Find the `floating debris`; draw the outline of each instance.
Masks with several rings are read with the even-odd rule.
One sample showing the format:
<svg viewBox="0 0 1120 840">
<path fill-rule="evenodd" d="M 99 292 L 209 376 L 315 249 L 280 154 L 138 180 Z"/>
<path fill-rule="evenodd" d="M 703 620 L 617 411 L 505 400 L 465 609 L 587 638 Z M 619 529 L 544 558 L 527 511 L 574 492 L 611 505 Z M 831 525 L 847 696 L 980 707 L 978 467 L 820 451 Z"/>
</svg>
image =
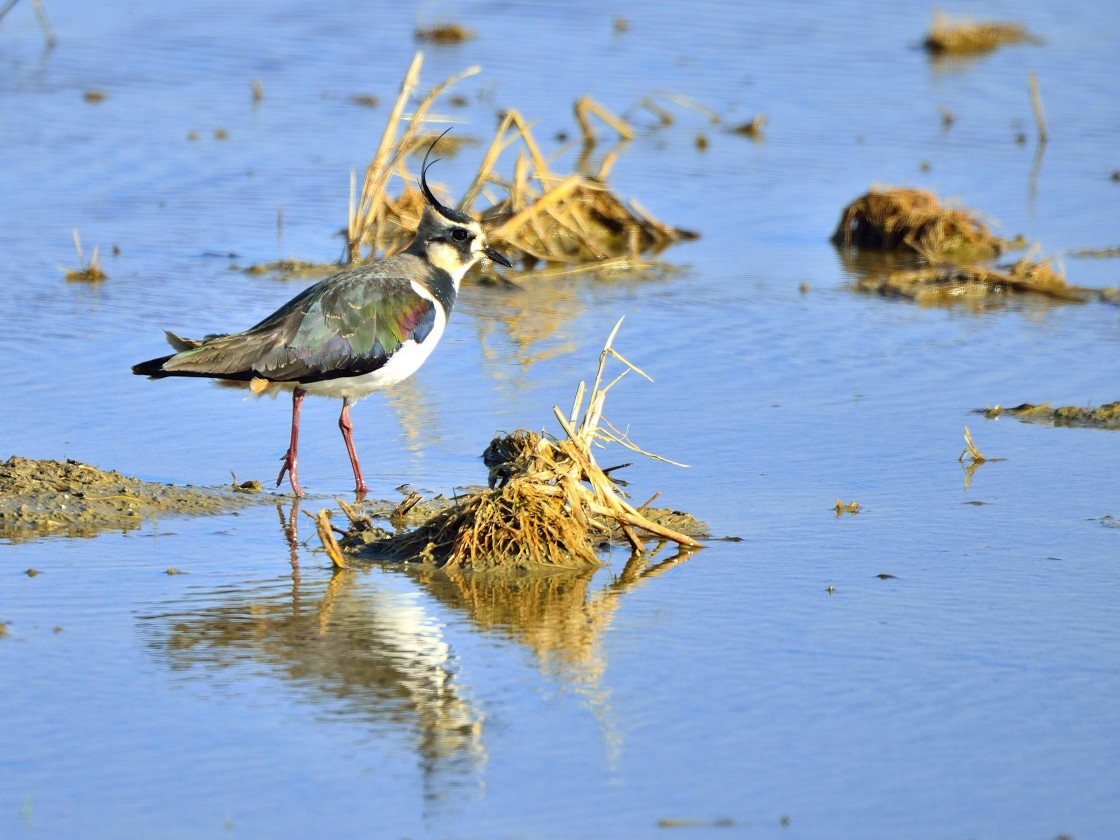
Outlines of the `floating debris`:
<svg viewBox="0 0 1120 840">
<path fill-rule="evenodd" d="M 320 278 L 328 276 L 338 271 L 338 264 L 322 264 L 293 259 L 283 259 L 274 262 L 251 265 L 243 268 L 237 264 L 231 265 L 231 270 L 240 271 L 250 275 L 277 274 L 289 279 L 294 278 Z"/>
<path fill-rule="evenodd" d="M 727 130 L 731 133 L 738 134 L 749 137 L 753 140 L 760 140 L 762 137 L 762 130 L 768 121 L 768 117 L 760 114 L 753 117 L 750 121 L 732 127 Z"/>
<path fill-rule="evenodd" d="M 931 28 L 924 41 L 925 49 L 937 55 L 962 55 L 989 52 L 1002 45 L 1027 42 L 1039 43 L 1040 39 L 1032 35 L 1026 28 L 1019 24 L 989 21 L 978 22 L 966 17 L 955 19 L 940 11 L 935 11 Z"/>
<path fill-rule="evenodd" d="M 1109 247 L 1096 248 L 1086 247 L 1072 249 L 1066 252 L 1071 256 L 1078 257 L 1101 258 L 1111 258 L 1120 257 L 1120 246 L 1111 246 Z"/>
<path fill-rule="evenodd" d="M 1017 406 L 1004 408 L 1000 406 L 976 410 L 990 420 L 1006 414 L 1025 421 L 1043 423 L 1058 426 L 1093 428 L 1120 429 L 1120 400 L 1095 407 L 1067 406 L 1052 408 L 1049 403 L 1038 404 L 1024 403 Z"/>
<path fill-rule="evenodd" d="M 882 250 L 906 249 L 919 255 L 933 258 L 941 255 L 967 253 L 971 258 L 996 257 L 1009 242 L 994 235 L 985 223 L 968 210 L 944 206 L 934 193 L 915 188 L 874 188 L 845 207 L 831 239 L 835 245 Z"/>
<path fill-rule="evenodd" d="M 617 482 L 596 461 L 591 448 L 611 441 L 636 452 L 667 461 L 638 448 L 626 435 L 601 417 L 607 392 L 630 371 L 646 376 L 611 346 L 621 324 L 619 320 L 601 352 L 598 371 L 584 407 L 585 383 L 579 385 L 571 412 L 566 415 L 554 406 L 554 413 L 565 435 L 561 439 L 522 430 L 495 438 L 483 458 L 490 471 L 490 487 L 465 494 L 411 531 L 388 535 L 348 506 L 343 506 L 352 522 L 341 546 L 376 558 L 418 563 L 440 568 L 477 569 L 593 568 L 602 565 L 597 549 L 615 542 L 627 542 L 636 556 L 646 551 L 645 540 L 672 541 L 685 548 L 699 547 L 705 526 L 687 514 L 634 506 L 625 501 Z M 605 365 L 612 357 L 626 367 L 609 382 L 604 382 Z"/>
<path fill-rule="evenodd" d="M 417 39 L 442 44 L 461 43 L 474 38 L 476 33 L 459 23 L 449 22 L 418 27 L 414 34 Z"/>
<path fill-rule="evenodd" d="M 85 102 L 94 104 L 103 102 L 108 98 L 106 93 L 100 90 L 92 89 L 84 92 L 83 94 L 83 98 Z"/>
<path fill-rule="evenodd" d="M 73 233 L 73 238 L 79 261 L 83 268 L 78 269 L 63 269 L 66 281 L 97 282 L 107 278 L 107 274 L 103 271 L 98 263 L 98 250 L 95 246 L 88 263 L 85 262 L 78 230 L 74 228 Z"/>
<path fill-rule="evenodd" d="M 255 79 L 251 81 L 251 88 L 252 100 L 254 103 L 258 103 L 264 99 L 264 91 L 263 86 L 259 80 Z"/>
<path fill-rule="evenodd" d="M 843 513 L 847 512 L 848 514 L 855 515 L 861 510 L 861 506 L 857 501 L 845 502 L 838 498 L 835 501 L 834 509 L 837 517 L 840 517 Z"/>
<path fill-rule="evenodd" d="M 377 96 L 368 94 L 356 94 L 350 96 L 350 101 L 354 104 L 366 107 L 376 107 L 379 103 L 379 99 Z"/>
</svg>

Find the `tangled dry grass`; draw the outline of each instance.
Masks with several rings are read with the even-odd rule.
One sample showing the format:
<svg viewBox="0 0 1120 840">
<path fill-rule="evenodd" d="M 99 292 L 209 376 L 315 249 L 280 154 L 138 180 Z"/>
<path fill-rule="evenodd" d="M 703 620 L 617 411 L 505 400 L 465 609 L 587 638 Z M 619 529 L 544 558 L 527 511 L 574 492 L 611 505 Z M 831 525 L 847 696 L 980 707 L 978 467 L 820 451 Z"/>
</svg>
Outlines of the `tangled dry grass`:
<svg viewBox="0 0 1120 840">
<path fill-rule="evenodd" d="M 610 474 L 599 465 L 592 449 L 612 442 L 653 458 L 602 417 L 606 394 L 630 371 L 646 376 L 612 348 L 621 320 L 602 349 L 597 374 L 589 392 L 581 382 L 570 414 L 553 407 L 564 436 L 556 437 L 524 431 L 496 437 L 483 458 L 490 470 L 490 487 L 464 496 L 412 530 L 388 536 L 373 527 L 372 522 L 350 511 L 351 526 L 342 542 L 343 548 L 360 548 L 364 554 L 444 568 L 471 569 L 593 568 L 602 565 L 597 549 L 616 540 L 628 543 L 635 554 L 644 553 L 646 540 L 670 541 L 687 548 L 699 547 L 704 526 L 684 513 L 631 506 Z M 609 382 L 604 381 L 606 365 L 613 358 L 625 368 Z"/>
<path fill-rule="evenodd" d="M 607 153 L 596 171 L 564 174 L 553 172 L 524 118 L 514 109 L 504 114 L 472 182 L 456 209 L 472 213 L 480 197 L 492 202 L 478 213 L 493 245 L 528 269 L 541 262 L 601 266 L 638 262 L 643 254 L 654 253 L 683 238 L 695 238 L 695 234 L 660 223 L 635 201 L 622 202 L 605 183 L 618 151 Z M 359 195 L 354 182 L 347 228 L 348 260 L 353 263 L 399 251 L 412 239 L 424 202 L 408 163 L 409 156 L 428 142 L 425 130 L 434 103 L 456 83 L 480 71 L 474 66 L 441 82 L 417 103 L 408 121 L 402 117 L 417 88 L 423 56 L 417 53 L 404 79 L 378 147 L 366 171 Z M 576 115 L 586 139 L 595 137 L 588 117 L 597 116 L 626 138 L 632 133 L 625 122 L 586 98 L 576 103 Z M 519 141 L 521 145 L 510 176 L 501 176 L 496 169 L 501 153 Z M 405 186 L 395 198 L 387 192 L 392 177 L 401 177 Z"/>
</svg>

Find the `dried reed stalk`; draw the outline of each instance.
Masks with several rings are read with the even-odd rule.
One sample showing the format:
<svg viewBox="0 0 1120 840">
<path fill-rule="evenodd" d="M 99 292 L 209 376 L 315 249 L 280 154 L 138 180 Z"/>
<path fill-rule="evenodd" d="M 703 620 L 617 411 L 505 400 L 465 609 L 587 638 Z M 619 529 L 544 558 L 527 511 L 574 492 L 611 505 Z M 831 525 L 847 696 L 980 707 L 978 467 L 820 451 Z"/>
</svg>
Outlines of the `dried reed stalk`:
<svg viewBox="0 0 1120 840">
<path fill-rule="evenodd" d="M 1033 71 L 1029 73 L 1028 82 L 1030 95 L 1038 133 L 1038 139 L 1040 144 L 1045 144 L 1048 139 L 1048 133 L 1040 96 L 1036 74 Z"/>
<path fill-rule="evenodd" d="M 575 116 L 582 133 L 584 142 L 590 144 L 597 142 L 594 130 L 588 117 L 594 115 L 619 134 L 620 138 L 627 141 L 634 137 L 634 131 L 628 122 L 614 114 L 601 104 L 589 97 L 585 96 L 577 100 L 574 106 Z"/>
<path fill-rule="evenodd" d="M 360 197 L 355 204 L 353 177 L 347 230 L 349 262 L 360 261 L 363 243 L 373 250 L 383 250 L 381 239 L 388 224 L 407 216 L 407 206 L 422 207 L 418 191 L 410 187 L 401 196 L 401 206 L 385 199 L 385 190 L 392 174 L 399 174 L 408 184 L 409 178 L 404 166 L 404 158 L 414 147 L 416 138 L 434 101 L 455 83 L 480 72 L 480 67 L 473 66 L 445 80 L 431 89 L 416 107 L 398 140 L 398 131 L 405 107 L 416 89 L 424 54 L 417 51 L 406 74 L 382 135 L 378 148 L 365 173 Z M 419 218 L 418 211 L 405 239 L 411 238 Z M 370 236 L 371 231 L 377 231 L 381 237 Z M 409 200 L 410 190 L 416 196 Z"/>
<path fill-rule="evenodd" d="M 977 464 L 984 463 L 987 459 L 979 451 L 975 445 L 968 427 L 964 425 L 964 439 L 966 444 L 966 448 L 959 457 L 958 461 L 963 462 L 966 456 L 971 459 L 970 463 Z"/>
</svg>

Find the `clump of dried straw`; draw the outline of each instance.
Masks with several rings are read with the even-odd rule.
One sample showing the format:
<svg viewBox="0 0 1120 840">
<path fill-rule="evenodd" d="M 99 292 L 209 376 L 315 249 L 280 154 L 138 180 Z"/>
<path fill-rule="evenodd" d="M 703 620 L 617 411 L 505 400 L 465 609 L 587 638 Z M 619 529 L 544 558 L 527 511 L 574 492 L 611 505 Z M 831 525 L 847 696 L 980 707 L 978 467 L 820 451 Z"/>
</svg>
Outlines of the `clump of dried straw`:
<svg viewBox="0 0 1120 840">
<path fill-rule="evenodd" d="M 943 206 L 935 194 L 916 188 L 884 188 L 874 188 L 845 207 L 831 240 L 838 245 L 884 250 L 905 249 L 924 256 L 933 256 L 962 251 L 974 256 L 998 256 L 1006 242 L 991 232 L 987 225 L 970 211 Z"/>
<path fill-rule="evenodd" d="M 84 259 L 82 245 L 78 231 L 75 227 L 73 231 L 73 238 L 79 262 L 81 265 L 81 269 L 63 269 L 66 280 L 73 281 L 96 282 L 106 279 L 107 275 L 102 269 L 98 260 L 98 248 L 94 248 L 88 263 Z"/>
<path fill-rule="evenodd" d="M 696 235 L 661 224 L 635 201 L 623 203 L 604 183 L 618 150 L 607 154 L 596 172 L 561 174 L 552 171 L 523 117 L 513 109 L 505 112 L 471 184 L 456 209 L 470 212 L 478 198 L 486 196 L 493 202 L 479 213 L 491 244 L 530 269 L 540 261 L 598 267 L 636 263 L 642 254 L 659 251 L 681 238 L 692 238 Z M 423 198 L 407 165 L 407 157 L 423 143 L 423 130 L 434 102 L 455 83 L 480 71 L 474 66 L 438 84 L 418 103 L 401 130 L 403 113 L 416 88 L 423 56 L 417 52 L 403 82 L 377 150 L 366 171 L 359 196 L 353 183 L 347 229 L 348 261 L 355 262 L 395 252 L 410 242 L 423 208 Z M 587 115 L 593 114 L 613 126 L 624 140 L 633 134 L 627 124 L 588 99 L 576 104 L 576 114 L 586 138 L 593 137 Z M 500 154 L 520 139 L 522 145 L 509 178 L 495 173 Z M 390 196 L 386 190 L 392 176 L 399 176 L 406 185 L 396 198 Z"/>
<path fill-rule="evenodd" d="M 1038 41 L 1025 27 L 1018 24 L 995 22 L 975 22 L 968 18 L 954 19 L 940 11 L 935 11 L 933 22 L 924 42 L 924 47 L 932 53 L 940 55 L 960 55 L 987 52 L 1005 44 Z"/>
<path fill-rule="evenodd" d="M 483 459 L 490 468 L 491 487 L 465 496 L 413 530 L 384 538 L 367 539 L 363 532 L 372 530 L 371 522 L 351 514 L 351 528 L 342 544 L 382 558 L 419 562 L 443 568 L 481 569 L 494 568 L 588 568 L 603 565 L 596 552 L 597 547 L 615 540 L 626 540 L 636 554 L 645 551 L 645 539 L 668 540 L 686 548 L 700 546 L 695 536 L 703 527 L 686 515 L 635 507 L 626 501 L 616 483 L 598 464 L 592 449 L 610 441 L 632 450 L 665 461 L 637 447 L 627 436 L 602 417 L 605 398 L 612 387 L 631 371 L 648 378 L 611 346 L 621 324 L 619 320 L 601 352 L 597 374 L 589 393 L 581 382 L 570 414 L 553 407 L 564 436 L 559 438 L 523 431 L 495 438 Z M 603 381 L 607 362 L 612 358 L 624 364 L 624 370 L 608 382 Z"/>
</svg>

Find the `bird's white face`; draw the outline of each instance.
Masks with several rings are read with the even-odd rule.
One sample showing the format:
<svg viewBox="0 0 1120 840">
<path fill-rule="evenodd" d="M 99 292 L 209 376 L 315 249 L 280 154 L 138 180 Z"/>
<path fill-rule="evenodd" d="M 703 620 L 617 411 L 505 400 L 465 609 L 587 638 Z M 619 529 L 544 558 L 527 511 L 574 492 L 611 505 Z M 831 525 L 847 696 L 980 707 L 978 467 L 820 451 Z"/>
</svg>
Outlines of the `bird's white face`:
<svg viewBox="0 0 1120 840">
<path fill-rule="evenodd" d="M 483 257 L 486 244 L 485 236 L 480 225 L 473 220 L 466 223 L 446 222 L 428 238 L 426 245 L 427 259 L 432 265 L 449 273 L 457 289 L 462 278 L 469 269 Z"/>
</svg>

